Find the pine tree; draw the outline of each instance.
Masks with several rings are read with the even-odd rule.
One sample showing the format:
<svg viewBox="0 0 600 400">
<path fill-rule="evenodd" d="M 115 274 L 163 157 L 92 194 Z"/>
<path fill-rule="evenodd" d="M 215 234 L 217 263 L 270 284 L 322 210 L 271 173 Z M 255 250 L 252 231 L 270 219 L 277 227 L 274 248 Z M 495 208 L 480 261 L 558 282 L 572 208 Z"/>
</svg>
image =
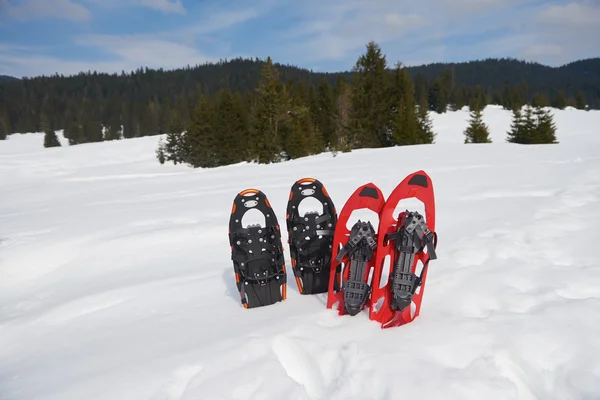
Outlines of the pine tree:
<svg viewBox="0 0 600 400">
<path fill-rule="evenodd" d="M 540 144 L 552 144 L 557 143 L 556 134 L 556 127 L 551 114 L 549 110 L 546 110 L 541 107 L 536 107 L 534 114 L 536 118 L 536 128 L 534 132 L 533 139 L 533 143 Z"/>
<path fill-rule="evenodd" d="M 352 88 L 341 75 L 336 84 L 335 92 L 336 100 L 334 136 L 330 140 L 335 155 L 335 151 L 349 152 L 353 147 L 355 143 L 354 137 L 350 128 L 351 119 L 350 115 L 351 111 L 352 93 Z"/>
<path fill-rule="evenodd" d="M 474 110 L 476 109 L 483 110 L 485 107 L 487 102 L 486 101 L 486 97 L 484 92 L 481 86 L 477 85 L 471 98 L 468 105 L 470 110 Z"/>
<path fill-rule="evenodd" d="M 351 111 L 351 130 L 357 142 L 352 144 L 359 148 L 366 148 L 391 146 L 390 123 L 392 119 L 391 112 L 389 81 L 386 57 L 375 42 L 371 41 L 367 44 L 365 53 L 359 57 L 353 68 L 355 75 Z"/>
<path fill-rule="evenodd" d="M 434 144 L 436 134 L 433 130 L 433 123 L 430 117 L 430 113 L 426 98 L 424 97 L 418 107 L 417 119 L 418 125 L 418 129 L 419 143 L 424 144 Z"/>
<path fill-rule="evenodd" d="M 39 128 L 41 131 L 46 133 L 50 131 L 51 127 L 49 118 L 48 118 L 47 114 L 42 112 L 40 115 L 39 124 Z"/>
<path fill-rule="evenodd" d="M 524 130 L 524 120 L 520 108 L 514 108 L 512 111 L 512 117 L 511 128 L 507 135 L 507 142 L 512 143 L 525 143 L 526 139 L 526 133 Z"/>
<path fill-rule="evenodd" d="M 158 104 L 153 101 L 148 103 L 144 109 L 140 120 L 139 133 L 140 136 L 145 136 L 158 135 L 160 132 L 159 120 L 160 116 L 160 110 Z"/>
<path fill-rule="evenodd" d="M 80 136 L 76 139 L 78 143 L 87 143 L 100 142 L 104 140 L 103 132 L 103 128 L 101 124 L 100 110 L 95 108 L 93 101 L 86 99 L 81 106 L 79 113 L 79 125 L 80 129 L 79 132 Z"/>
<path fill-rule="evenodd" d="M 311 154 L 311 147 L 310 138 L 313 134 L 313 127 L 310 121 L 310 111 L 307 106 L 299 104 L 295 104 L 291 113 L 291 119 L 290 123 L 286 128 L 283 137 L 283 149 L 289 159 L 293 159 L 306 156 Z"/>
<path fill-rule="evenodd" d="M 431 111 L 434 111 L 438 113 L 445 113 L 447 110 L 447 95 L 444 83 L 440 78 L 435 78 L 429 92 L 429 104 Z"/>
<path fill-rule="evenodd" d="M 218 165 L 216 156 L 217 148 L 217 139 L 215 129 L 217 113 L 215 105 L 213 100 L 206 96 L 199 96 L 196 108 L 191 118 L 190 126 L 184 137 L 184 146 L 187 157 L 186 162 L 195 168 L 201 167 L 204 168 L 214 167 Z"/>
<path fill-rule="evenodd" d="M 502 105 L 502 97 L 499 91 L 494 91 L 493 95 L 492 96 L 491 103 L 489 104 L 498 105 Z"/>
<path fill-rule="evenodd" d="M 57 136 L 55 131 L 52 129 L 48 128 L 45 132 L 44 139 L 44 146 L 45 148 L 54 147 L 61 147 L 61 144 Z"/>
<path fill-rule="evenodd" d="M 550 101 L 548 97 L 545 93 L 541 92 L 537 92 L 534 96 L 532 104 L 535 107 L 546 107 L 550 106 Z"/>
<path fill-rule="evenodd" d="M 413 82 L 406 68 L 397 64 L 394 73 L 394 82 L 393 86 L 394 100 L 392 130 L 392 143 L 395 145 L 411 145 L 419 143 L 418 126 L 419 125 L 416 113 L 414 86 Z"/>
<path fill-rule="evenodd" d="M 158 145 L 156 151 L 156 156 L 160 164 L 164 164 L 166 160 L 166 149 L 165 144 L 161 136 L 158 141 Z"/>
<path fill-rule="evenodd" d="M 163 150 L 164 156 L 167 161 L 172 161 L 175 165 L 179 163 L 184 163 L 187 159 L 183 126 L 178 110 L 174 109 L 170 114 L 170 121 L 163 123 L 167 124 L 166 129 L 168 132 L 166 136 L 166 140 L 163 144 Z"/>
<path fill-rule="evenodd" d="M 336 101 L 333 89 L 327 80 L 322 79 L 318 87 L 317 98 L 318 96 L 318 109 L 317 124 L 323 140 L 324 146 L 330 149 L 336 144 L 336 136 L 335 132 L 336 126 Z"/>
<path fill-rule="evenodd" d="M 182 133 L 170 132 L 166 134 L 166 139 L 163 144 L 164 154 L 166 160 L 171 161 L 176 165 L 184 161 L 181 156 L 183 144 L 183 140 Z"/>
<path fill-rule="evenodd" d="M 556 128 L 550 111 L 538 106 L 536 108 L 526 105 L 523 112 L 518 109 L 513 110 L 513 120 L 511 125 L 511 129 L 508 133 L 507 138 L 507 142 L 522 144 L 548 144 L 557 143 L 556 136 Z"/>
<path fill-rule="evenodd" d="M 509 81 L 505 79 L 504 86 L 502 102 L 502 105 L 505 110 L 513 110 L 517 108 L 516 103 L 514 92 L 512 87 Z"/>
<path fill-rule="evenodd" d="M 227 165 L 237 163 L 247 159 L 248 153 L 248 148 L 246 130 L 247 123 L 242 104 L 241 98 L 239 94 L 233 95 L 229 89 L 223 89 L 217 94 L 216 109 L 215 133 L 216 137 L 216 149 L 215 153 L 218 165 Z"/>
<path fill-rule="evenodd" d="M 567 100 L 565 94 L 563 90 L 559 90 L 554 101 L 553 106 L 556 108 L 561 109 L 565 109 L 567 105 Z"/>
<path fill-rule="evenodd" d="M 114 112 L 111 116 L 105 130 L 104 135 L 104 140 L 119 140 L 123 138 L 123 134 L 122 129 L 120 112 Z"/>
<path fill-rule="evenodd" d="M 456 86 L 452 91 L 449 100 L 449 106 L 451 111 L 459 110 L 467 104 L 467 100 L 468 95 L 465 86 Z"/>
<path fill-rule="evenodd" d="M 489 129 L 482 119 L 482 107 L 480 103 L 476 102 L 474 106 L 470 112 L 470 122 L 464 133 L 465 137 L 465 143 L 491 143 L 491 139 L 489 137 Z"/>
<path fill-rule="evenodd" d="M 533 111 L 533 106 L 526 104 L 524 107 L 523 119 L 522 120 L 523 144 L 534 144 L 534 136 L 536 128 L 536 124 Z"/>
<path fill-rule="evenodd" d="M 122 119 L 121 119 L 123 127 L 122 130 L 122 136 L 125 138 L 131 138 L 135 137 L 134 134 L 134 125 L 133 108 L 131 104 L 123 103 L 122 108 Z"/>
<path fill-rule="evenodd" d="M 580 90 L 581 91 L 578 91 L 576 99 L 576 108 L 582 110 L 586 109 L 586 101 L 584 93 Z"/>
<path fill-rule="evenodd" d="M 279 73 L 269 56 L 261 69 L 261 75 L 257 91 L 256 101 L 253 106 L 250 117 L 250 126 L 252 151 L 253 157 L 260 163 L 268 163 L 279 161 L 282 148 L 282 141 L 279 129 L 281 124 L 289 120 L 289 112 L 290 100 L 286 88 L 281 83 L 279 79 Z"/>
</svg>

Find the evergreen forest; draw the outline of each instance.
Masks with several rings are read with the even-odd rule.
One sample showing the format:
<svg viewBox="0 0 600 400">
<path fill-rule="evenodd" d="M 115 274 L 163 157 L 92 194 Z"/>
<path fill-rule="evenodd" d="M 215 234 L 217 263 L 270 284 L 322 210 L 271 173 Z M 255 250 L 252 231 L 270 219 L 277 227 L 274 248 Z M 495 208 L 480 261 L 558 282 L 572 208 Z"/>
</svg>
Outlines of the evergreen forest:
<svg viewBox="0 0 600 400">
<path fill-rule="evenodd" d="M 429 115 L 433 111 L 440 113 L 468 106 L 472 114 L 471 124 L 465 133 L 465 143 L 489 143 L 485 124 L 481 119 L 481 110 L 488 104 L 498 104 L 513 112 L 514 125 L 506 140 L 526 144 L 556 142 L 552 117 L 543 107 L 600 109 L 600 58 L 577 61 L 558 68 L 511 59 L 491 59 L 462 63 L 445 64 L 441 63 L 412 67 L 389 61 L 377 43 L 369 42 L 351 70 L 337 73 L 318 73 L 297 67 L 275 63 L 270 59 L 236 59 L 167 71 L 142 68 L 130 73 L 112 74 L 89 72 L 67 77 L 59 75 L 17 79 L 6 77 L 0 78 L 0 140 L 15 132 L 46 131 L 45 147 L 60 146 L 54 131 L 62 128 L 71 145 L 152 135 L 167 134 L 156 150 L 159 162 L 185 163 L 195 167 L 212 167 L 245 161 L 266 163 L 316 154 L 326 150 L 337 151 L 436 142 Z M 523 114 L 519 111 L 523 105 L 530 105 Z"/>
</svg>

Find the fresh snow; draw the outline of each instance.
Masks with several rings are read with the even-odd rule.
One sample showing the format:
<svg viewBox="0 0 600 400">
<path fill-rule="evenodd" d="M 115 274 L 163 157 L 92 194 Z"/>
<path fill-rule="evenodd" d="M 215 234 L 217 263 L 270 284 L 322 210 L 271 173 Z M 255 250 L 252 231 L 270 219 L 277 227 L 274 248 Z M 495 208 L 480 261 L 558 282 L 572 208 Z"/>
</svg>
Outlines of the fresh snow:
<svg viewBox="0 0 600 400">
<path fill-rule="evenodd" d="M 44 150 L 42 134 L 14 134 L 0 146 L 0 400 L 39 400 L 340 399 L 597 399 L 600 390 L 600 268 L 597 247 L 600 237 L 600 111 L 554 110 L 560 145 L 522 146 L 505 143 L 511 113 L 491 105 L 483 113 L 494 143 L 465 146 L 462 132 L 468 123 L 467 109 L 433 116 L 437 144 L 319 155 L 272 165 L 239 164 L 210 170 L 158 164 L 154 154 L 158 136 Z M 364 313 L 341 317 L 325 306 L 326 295 L 299 296 L 291 270 L 288 247 L 284 243 L 288 274 L 288 300 L 275 305 L 249 310 L 242 308 L 236 289 L 226 229 L 233 199 L 240 190 L 252 187 L 265 191 L 285 232 L 285 209 L 290 187 L 299 177 L 316 177 L 324 183 L 339 210 L 356 187 L 371 181 L 387 196 L 408 173 L 424 169 L 433 179 L 437 205 L 438 259 L 431 262 L 421 315 L 410 325 L 383 330 Z"/>
</svg>

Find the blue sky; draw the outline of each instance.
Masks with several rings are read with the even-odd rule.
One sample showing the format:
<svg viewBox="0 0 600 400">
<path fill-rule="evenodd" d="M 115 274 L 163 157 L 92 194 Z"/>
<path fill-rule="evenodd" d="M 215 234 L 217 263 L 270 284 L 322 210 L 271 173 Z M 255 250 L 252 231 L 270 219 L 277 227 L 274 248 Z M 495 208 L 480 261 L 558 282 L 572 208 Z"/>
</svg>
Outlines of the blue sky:
<svg viewBox="0 0 600 400">
<path fill-rule="evenodd" d="M 553 0 L 292 0 L 223 0 L 219 1 L 189 0 L 0 0 L 0 73 L 17 77 L 58 74 L 68 75 L 90 70 L 109 72 L 129 71 L 144 66 L 169 69 L 232 57 L 272 57 L 275 61 L 297 65 L 319 71 L 349 70 L 363 51 L 367 42 L 373 40 L 380 44 L 391 66 L 396 62 L 412 65 L 434 62 L 465 61 L 490 57 L 512 57 L 540 62 L 549 65 L 560 65 L 577 59 L 600 56 L 600 0 L 557 1 Z"/>
</svg>

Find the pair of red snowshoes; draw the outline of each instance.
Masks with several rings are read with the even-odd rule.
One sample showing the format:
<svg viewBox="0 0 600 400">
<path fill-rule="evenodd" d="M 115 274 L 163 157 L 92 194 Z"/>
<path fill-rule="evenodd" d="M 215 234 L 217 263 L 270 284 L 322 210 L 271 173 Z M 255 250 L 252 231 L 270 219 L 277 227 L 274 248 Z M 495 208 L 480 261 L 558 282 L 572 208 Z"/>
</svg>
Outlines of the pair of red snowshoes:
<svg viewBox="0 0 600 400">
<path fill-rule="evenodd" d="M 251 308 L 269 305 L 285 300 L 287 288 L 287 276 L 279 223 L 266 195 L 258 189 L 248 189 L 241 192 L 235 197 L 229 223 L 229 234 L 235 277 L 242 304 L 246 308 Z M 336 228 L 337 216 L 334 204 L 322 183 L 312 178 L 303 178 L 294 183 L 290 191 L 286 213 L 286 222 L 292 268 L 298 289 L 301 294 L 327 293 L 329 284 L 329 274 L 334 232 Z M 265 216 L 265 224 L 250 225 L 244 228 L 242 222 L 243 215 L 252 208 L 259 211 Z M 301 201 L 311 197 L 321 203 L 321 211 L 310 211 L 301 215 L 299 208 Z"/>
<path fill-rule="evenodd" d="M 435 231 L 435 200 L 431 178 L 422 170 L 407 176 L 392 192 L 386 201 L 379 187 L 370 182 L 358 188 L 347 201 L 341 211 L 335 232 L 327 301 L 327 308 L 334 308 L 335 304 L 340 315 L 355 315 L 367 307 L 369 311 L 369 319 L 380 322 L 382 328 L 398 326 L 411 322 L 419 315 L 426 281 L 429 261 L 436 259 L 437 235 Z M 357 221 L 350 230 L 345 226 L 354 210 L 367 209 L 379 214 L 379 225 L 377 230 L 367 221 Z M 424 204 L 425 217 L 416 211 L 402 211 L 397 216 L 393 213 L 401 200 L 415 198 Z M 383 276 L 385 260 L 389 257 L 389 273 L 387 277 Z M 422 265 L 421 272 L 417 273 L 418 264 Z M 381 280 L 386 284 L 380 285 Z"/>
<path fill-rule="evenodd" d="M 286 222 L 292 269 L 300 294 L 327 293 L 327 308 L 333 308 L 337 303 L 339 315 L 356 315 L 365 308 L 369 308 L 369 318 L 381 323 L 382 328 L 397 326 L 410 322 L 419 315 L 429 260 L 436 259 L 435 206 L 433 186 L 430 177 L 423 171 L 418 171 L 406 177 L 394 190 L 386 201 L 380 189 L 371 182 L 358 188 L 346 202 L 338 218 L 334 204 L 322 183 L 312 178 L 299 179 L 291 188 L 286 211 Z M 239 193 L 234 200 L 229 226 L 229 235 L 237 287 L 244 307 L 251 308 L 273 304 L 286 299 L 287 277 L 280 228 L 274 212 L 266 196 L 258 189 L 248 189 Z M 350 230 L 346 225 L 353 211 L 368 208 L 379 215 L 379 225 L 376 230 L 369 221 L 357 221 Z M 395 216 L 394 211 L 401 199 L 416 198 L 425 204 L 425 217 L 415 211 L 405 211 Z M 241 223 L 243 215 L 250 209 L 257 209 L 265 215 L 265 225 L 253 225 L 243 228 Z M 309 196 L 321 202 L 322 210 L 300 214 L 299 204 Z M 390 270 L 385 285 L 381 286 L 384 264 L 387 256 L 390 262 Z M 420 262 L 423 267 L 417 276 L 417 267 Z"/>
</svg>

